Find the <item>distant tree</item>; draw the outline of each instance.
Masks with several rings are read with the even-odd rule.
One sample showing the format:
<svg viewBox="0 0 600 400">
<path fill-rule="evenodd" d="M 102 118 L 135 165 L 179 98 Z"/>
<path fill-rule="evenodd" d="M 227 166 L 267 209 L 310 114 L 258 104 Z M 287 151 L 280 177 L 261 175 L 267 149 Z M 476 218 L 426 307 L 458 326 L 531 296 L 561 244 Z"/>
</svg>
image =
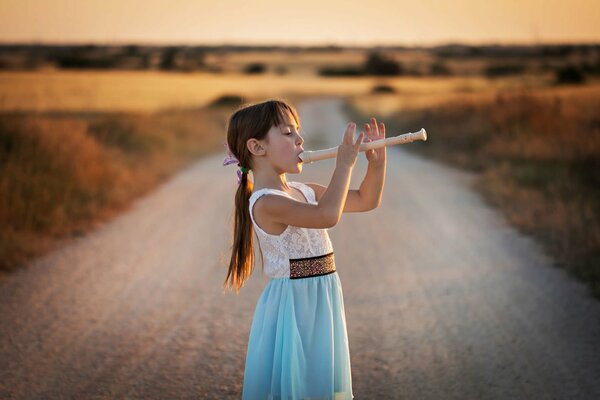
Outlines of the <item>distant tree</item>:
<svg viewBox="0 0 600 400">
<path fill-rule="evenodd" d="M 151 69 L 152 67 L 152 55 L 148 53 L 141 55 L 142 62 L 141 60 L 142 69 Z"/>
<path fill-rule="evenodd" d="M 175 67 L 175 63 L 178 51 L 177 47 L 167 47 L 164 51 L 162 55 L 162 57 L 159 68 L 162 70 L 173 70 Z"/>
<path fill-rule="evenodd" d="M 365 74 L 364 68 L 351 65 L 347 65 L 345 66 L 330 66 L 319 68 L 318 73 L 321 76 L 361 76 Z"/>
<path fill-rule="evenodd" d="M 373 87 L 371 91 L 373 93 L 395 93 L 396 91 L 393 87 L 388 85 L 382 84 L 381 84 Z"/>
<path fill-rule="evenodd" d="M 129 56 L 136 56 L 140 54 L 140 47 L 136 45 L 129 45 L 125 47 L 125 49 L 124 53 Z"/>
<path fill-rule="evenodd" d="M 266 68 L 264 64 L 262 63 L 252 63 L 247 65 L 244 69 L 244 73 L 249 74 L 261 74 L 265 72 Z"/>
<path fill-rule="evenodd" d="M 245 102 L 245 99 L 239 95 L 235 95 L 227 94 L 219 97 L 215 99 L 210 103 L 209 107 L 218 107 L 223 106 L 227 107 L 238 106 Z"/>
<path fill-rule="evenodd" d="M 452 74 L 451 70 L 450 69 L 445 63 L 437 61 L 430 65 L 429 72 L 431 75 L 440 76 L 447 76 Z"/>
<path fill-rule="evenodd" d="M 115 67 L 115 59 L 109 55 L 101 56 L 91 56 L 76 52 L 76 53 L 57 56 L 56 61 L 60 68 L 69 69 L 111 69 Z"/>
<path fill-rule="evenodd" d="M 384 75 L 389 76 L 400 75 L 404 73 L 404 70 L 401 64 L 396 62 L 392 59 L 380 54 L 376 52 L 371 52 L 368 57 L 364 64 L 364 70 L 366 74 L 371 75 Z"/>
<path fill-rule="evenodd" d="M 581 67 L 581 69 L 583 73 L 596 75 L 600 74 L 600 59 L 598 59 L 595 63 L 593 62 L 584 62 Z"/>
<path fill-rule="evenodd" d="M 515 75 L 522 74 L 526 69 L 525 65 L 521 64 L 492 64 L 485 67 L 483 71 L 484 75 L 491 78 L 503 76 Z"/>
<path fill-rule="evenodd" d="M 571 65 L 567 65 L 556 70 L 555 77 L 555 82 L 558 84 L 582 84 L 585 80 L 584 75 L 578 67 Z"/>
</svg>

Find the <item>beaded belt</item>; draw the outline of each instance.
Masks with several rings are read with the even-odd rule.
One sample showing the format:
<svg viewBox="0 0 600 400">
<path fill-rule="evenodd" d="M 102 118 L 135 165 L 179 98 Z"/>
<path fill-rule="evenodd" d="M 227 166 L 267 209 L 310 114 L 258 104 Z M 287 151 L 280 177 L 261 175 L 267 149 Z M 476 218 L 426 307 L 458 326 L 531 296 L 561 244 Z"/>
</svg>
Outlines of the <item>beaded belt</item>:
<svg viewBox="0 0 600 400">
<path fill-rule="evenodd" d="M 325 255 L 289 260 L 290 264 L 290 279 L 296 279 L 324 275 L 332 273 L 336 271 L 333 252 Z"/>
</svg>

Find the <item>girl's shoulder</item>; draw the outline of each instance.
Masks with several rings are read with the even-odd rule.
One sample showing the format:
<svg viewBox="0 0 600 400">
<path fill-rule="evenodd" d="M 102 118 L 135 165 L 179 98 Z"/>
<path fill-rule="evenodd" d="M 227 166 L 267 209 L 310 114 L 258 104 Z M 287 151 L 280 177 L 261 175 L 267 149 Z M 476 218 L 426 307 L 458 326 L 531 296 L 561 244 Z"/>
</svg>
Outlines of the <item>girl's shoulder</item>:
<svg viewBox="0 0 600 400">
<path fill-rule="evenodd" d="M 286 192 L 278 189 L 270 188 L 261 188 L 253 191 L 250 197 L 251 201 L 252 199 L 256 199 L 259 197 L 264 194 L 280 194 L 288 196 L 290 195 Z"/>
<path fill-rule="evenodd" d="M 297 189 L 303 194 L 308 203 L 314 203 L 316 200 L 316 193 L 312 187 L 304 183 L 296 181 L 291 181 L 287 184 Z M 254 190 L 250 197 L 251 202 L 256 201 L 261 195 L 266 194 L 272 194 L 281 195 L 295 199 L 291 194 L 279 189 L 269 188 L 259 188 L 261 189 Z"/>
</svg>

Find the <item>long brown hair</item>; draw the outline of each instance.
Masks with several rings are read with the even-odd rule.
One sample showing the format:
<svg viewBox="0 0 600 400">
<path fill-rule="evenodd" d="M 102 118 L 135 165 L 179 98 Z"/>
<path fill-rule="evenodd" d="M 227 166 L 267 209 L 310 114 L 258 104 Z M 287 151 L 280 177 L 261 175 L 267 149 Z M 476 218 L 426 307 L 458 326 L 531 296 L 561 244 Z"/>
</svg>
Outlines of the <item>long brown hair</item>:
<svg viewBox="0 0 600 400">
<path fill-rule="evenodd" d="M 249 139 L 254 138 L 258 140 L 268 139 L 267 134 L 272 127 L 284 123 L 287 110 L 299 125 L 299 118 L 295 109 L 282 100 L 272 99 L 263 102 L 240 106 L 230 117 L 227 124 L 227 142 L 231 151 L 239 162 L 239 166 L 253 170 L 252 158 L 246 144 Z M 253 240 L 253 228 L 249 208 L 249 201 L 253 188 L 253 183 L 248 179 L 248 175 L 244 172 L 239 186 L 235 195 L 235 217 L 233 238 L 228 273 L 224 283 L 224 288 L 235 288 L 236 295 L 252 273 L 254 261 Z"/>
</svg>

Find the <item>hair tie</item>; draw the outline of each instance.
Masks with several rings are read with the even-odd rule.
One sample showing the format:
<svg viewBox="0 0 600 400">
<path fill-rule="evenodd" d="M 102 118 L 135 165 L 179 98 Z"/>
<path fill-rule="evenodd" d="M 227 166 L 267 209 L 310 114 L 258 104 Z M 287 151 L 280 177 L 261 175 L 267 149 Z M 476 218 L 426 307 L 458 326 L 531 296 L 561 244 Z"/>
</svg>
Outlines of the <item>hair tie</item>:
<svg viewBox="0 0 600 400">
<path fill-rule="evenodd" d="M 223 143 L 224 146 L 227 150 L 227 154 L 223 161 L 223 166 L 224 166 L 236 163 L 240 168 L 236 171 L 237 177 L 237 181 L 238 185 L 241 183 L 243 174 L 249 174 L 247 173 L 251 170 L 250 169 L 242 166 L 240 166 L 240 164 L 236 157 L 234 156 L 229 147 L 227 143 Z"/>
<path fill-rule="evenodd" d="M 242 178 L 243 175 L 248 173 L 249 171 L 249 169 L 245 167 L 240 167 L 237 171 L 237 181 L 238 185 L 241 184 Z"/>
</svg>

